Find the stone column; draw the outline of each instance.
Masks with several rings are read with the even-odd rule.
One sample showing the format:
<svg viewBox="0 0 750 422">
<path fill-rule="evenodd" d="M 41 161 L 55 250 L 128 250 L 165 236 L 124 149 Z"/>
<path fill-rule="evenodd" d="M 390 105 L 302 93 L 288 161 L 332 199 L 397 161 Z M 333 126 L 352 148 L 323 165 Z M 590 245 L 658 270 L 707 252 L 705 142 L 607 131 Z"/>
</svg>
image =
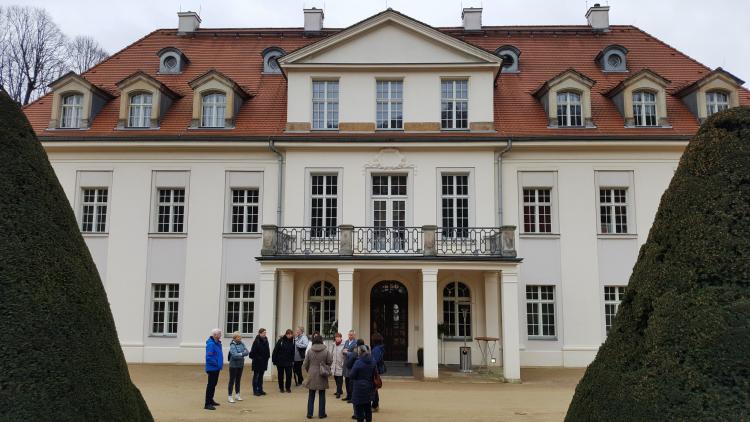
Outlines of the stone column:
<svg viewBox="0 0 750 422">
<path fill-rule="evenodd" d="M 277 335 L 275 306 L 276 308 L 276 280 L 275 282 L 276 269 L 272 267 L 261 267 L 258 290 L 257 301 L 259 305 L 258 314 L 258 323 L 257 327 L 266 329 L 270 347 L 272 352 Z M 264 376 L 265 379 L 270 380 L 273 372 L 269 370 Z"/>
<path fill-rule="evenodd" d="M 338 291 L 338 331 L 342 333 L 345 336 L 348 331 L 354 329 L 353 324 L 354 295 L 353 292 L 353 270 L 348 268 L 339 268 L 338 271 L 339 282 Z"/>
<path fill-rule="evenodd" d="M 276 323 L 279 331 L 285 330 L 289 328 L 294 330 L 299 323 L 295 324 L 294 317 L 294 272 L 287 270 L 279 270 L 278 279 L 278 307 L 276 311 L 277 318 Z"/>
<path fill-rule="evenodd" d="M 425 379 L 438 379 L 438 359 L 439 355 L 438 348 L 437 323 L 438 319 L 437 294 L 437 278 L 438 272 L 437 268 L 422 268 L 422 314 L 423 349 L 424 363 L 423 370 Z"/>
<path fill-rule="evenodd" d="M 505 379 L 509 382 L 520 382 L 520 343 L 519 345 L 520 334 L 519 317 L 518 276 L 516 272 L 505 271 L 501 272 L 502 282 L 502 341 L 503 363 L 503 371 Z"/>
<path fill-rule="evenodd" d="M 485 331 L 487 337 L 500 337 L 500 310 L 499 301 L 500 293 L 499 272 L 490 271 L 484 273 L 484 293 L 485 315 Z M 499 360 L 495 363 L 499 366 Z M 488 364 L 493 365 L 489 361 Z M 497 346 L 495 350 L 497 351 Z"/>
</svg>

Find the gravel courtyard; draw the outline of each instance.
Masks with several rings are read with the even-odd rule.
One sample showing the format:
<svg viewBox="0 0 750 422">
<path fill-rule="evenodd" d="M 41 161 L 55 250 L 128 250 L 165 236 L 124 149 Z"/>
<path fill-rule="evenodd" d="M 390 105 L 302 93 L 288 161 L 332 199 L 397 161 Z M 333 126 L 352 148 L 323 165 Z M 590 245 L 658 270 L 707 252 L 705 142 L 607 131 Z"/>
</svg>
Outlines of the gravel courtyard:
<svg viewBox="0 0 750 422">
<path fill-rule="evenodd" d="M 373 415 L 373 421 L 562 421 L 578 380 L 583 375 L 584 369 L 522 369 L 523 384 L 499 384 L 448 377 L 436 382 L 425 382 L 412 379 L 384 378 L 384 387 L 381 391 L 381 411 Z M 307 390 L 301 387 L 293 389 L 293 394 L 280 394 L 274 382 L 266 382 L 265 389 L 269 395 L 260 398 L 252 396 L 250 368 L 246 367 L 242 380 L 243 402 L 227 404 L 227 371 L 222 371 L 217 389 L 216 400 L 221 404 L 215 412 L 202 409 L 206 381 L 202 366 L 182 365 L 129 365 L 131 377 L 143 394 L 156 421 L 305 421 Z M 329 394 L 327 398 L 328 421 L 351 421 L 352 407 Z"/>
</svg>

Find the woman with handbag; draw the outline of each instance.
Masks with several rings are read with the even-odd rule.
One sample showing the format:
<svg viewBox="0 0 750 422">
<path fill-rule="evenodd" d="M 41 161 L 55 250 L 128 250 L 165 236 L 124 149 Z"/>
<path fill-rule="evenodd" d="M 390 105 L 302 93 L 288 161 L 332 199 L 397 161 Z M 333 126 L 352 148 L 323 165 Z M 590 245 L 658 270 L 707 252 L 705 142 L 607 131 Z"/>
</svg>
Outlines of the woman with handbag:
<svg viewBox="0 0 750 422">
<path fill-rule="evenodd" d="M 322 336 L 315 334 L 312 339 L 312 345 L 304 360 L 302 365 L 308 374 L 306 385 L 309 391 L 308 395 L 307 418 L 311 419 L 313 415 L 315 398 L 316 391 L 319 397 L 319 406 L 318 417 L 322 419 L 327 417 L 325 409 L 325 390 L 329 388 L 329 384 L 328 379 L 331 373 L 332 356 L 324 344 Z"/>
</svg>

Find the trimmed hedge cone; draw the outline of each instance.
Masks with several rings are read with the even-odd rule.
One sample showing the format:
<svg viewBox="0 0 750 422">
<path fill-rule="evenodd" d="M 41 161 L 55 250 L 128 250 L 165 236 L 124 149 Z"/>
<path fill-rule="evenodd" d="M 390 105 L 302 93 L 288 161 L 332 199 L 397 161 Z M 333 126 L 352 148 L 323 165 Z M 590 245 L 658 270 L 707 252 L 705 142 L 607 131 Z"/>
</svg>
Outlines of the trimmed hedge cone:
<svg viewBox="0 0 750 422">
<path fill-rule="evenodd" d="M 14 102 L 0 88 L 0 404 L 0 421 L 153 421 L 152 417 L 139 391 L 131 382 L 102 282 L 78 228 L 74 214 L 40 143 L 36 138 L 25 116 Z"/>
<path fill-rule="evenodd" d="M 740 107 L 716 114 L 707 120 L 687 147 L 669 187 L 663 196 L 647 241 L 641 249 L 624 298 L 608 337 L 577 387 L 565 421 L 730 421 L 750 420 L 750 108 Z"/>
</svg>

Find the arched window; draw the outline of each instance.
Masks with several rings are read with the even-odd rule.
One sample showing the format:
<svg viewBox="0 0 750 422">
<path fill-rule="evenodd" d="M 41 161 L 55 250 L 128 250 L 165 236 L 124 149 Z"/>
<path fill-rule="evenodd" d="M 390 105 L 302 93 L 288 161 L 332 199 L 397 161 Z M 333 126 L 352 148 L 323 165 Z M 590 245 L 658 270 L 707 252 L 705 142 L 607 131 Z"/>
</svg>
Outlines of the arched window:
<svg viewBox="0 0 750 422">
<path fill-rule="evenodd" d="M 82 106 L 83 95 L 79 94 L 71 94 L 62 98 L 62 105 L 60 127 L 63 128 L 81 128 Z"/>
<path fill-rule="evenodd" d="M 656 109 L 656 94 L 648 91 L 635 91 L 632 98 L 633 106 L 633 114 L 635 126 L 657 126 L 657 121 L 658 121 Z"/>
<path fill-rule="evenodd" d="M 446 337 L 467 338 L 472 336 L 471 296 L 469 288 L 464 283 L 458 282 L 451 282 L 444 288 L 443 295 L 443 321 Z"/>
<path fill-rule="evenodd" d="M 211 93 L 203 96 L 202 101 L 202 114 L 201 127 L 210 127 L 219 128 L 225 126 L 225 119 L 226 97 L 225 93 Z"/>
<path fill-rule="evenodd" d="M 316 331 L 320 332 L 323 337 L 332 337 L 334 333 L 333 330 L 333 325 L 336 320 L 336 289 L 330 282 L 324 281 L 316 281 L 309 289 L 308 295 L 307 312 L 307 333 L 310 335 Z"/>
<path fill-rule="evenodd" d="M 281 69 L 277 61 L 278 58 L 285 54 L 284 50 L 280 48 L 276 47 L 270 47 L 265 49 L 262 53 L 263 57 L 263 72 L 268 73 L 281 74 Z"/>
<path fill-rule="evenodd" d="M 614 44 L 606 47 L 597 55 L 596 59 L 600 64 L 601 68 L 606 72 L 627 72 L 627 64 L 626 57 L 628 50 L 620 45 Z"/>
<path fill-rule="evenodd" d="M 573 92 L 559 92 L 557 95 L 557 122 L 559 127 L 567 127 L 582 126 L 581 98 L 580 94 Z"/>
<path fill-rule="evenodd" d="M 150 93 L 140 92 L 142 93 L 136 93 L 130 96 L 129 113 L 128 123 L 129 127 L 138 128 L 146 128 L 150 127 L 152 104 L 152 94 Z"/>
<path fill-rule="evenodd" d="M 729 109 L 729 96 L 725 92 L 717 91 L 706 92 L 706 98 L 707 116 L 710 116 L 715 113 Z"/>
<path fill-rule="evenodd" d="M 511 45 L 505 45 L 500 47 L 496 51 L 496 55 L 500 56 L 503 60 L 501 71 L 503 73 L 515 73 L 519 72 L 519 62 L 521 53 L 519 49 Z"/>
</svg>

